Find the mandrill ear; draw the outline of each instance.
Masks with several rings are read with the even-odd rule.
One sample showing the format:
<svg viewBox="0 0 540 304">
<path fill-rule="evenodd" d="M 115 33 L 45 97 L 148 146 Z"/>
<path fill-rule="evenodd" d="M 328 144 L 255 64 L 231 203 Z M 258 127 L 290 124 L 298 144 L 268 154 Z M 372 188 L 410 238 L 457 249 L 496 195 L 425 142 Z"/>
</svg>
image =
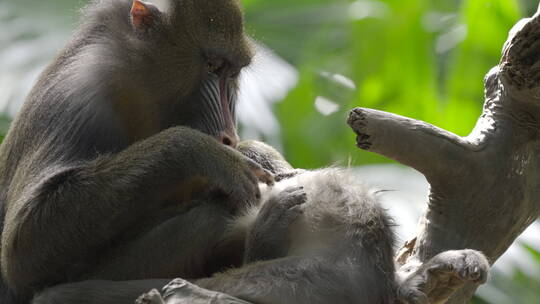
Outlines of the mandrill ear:
<svg viewBox="0 0 540 304">
<path fill-rule="evenodd" d="M 153 4 L 145 3 L 139 0 L 134 0 L 131 9 L 130 13 L 131 17 L 131 22 L 134 29 L 138 32 L 145 32 L 149 30 L 155 23 L 159 17 L 160 12 Z"/>
</svg>

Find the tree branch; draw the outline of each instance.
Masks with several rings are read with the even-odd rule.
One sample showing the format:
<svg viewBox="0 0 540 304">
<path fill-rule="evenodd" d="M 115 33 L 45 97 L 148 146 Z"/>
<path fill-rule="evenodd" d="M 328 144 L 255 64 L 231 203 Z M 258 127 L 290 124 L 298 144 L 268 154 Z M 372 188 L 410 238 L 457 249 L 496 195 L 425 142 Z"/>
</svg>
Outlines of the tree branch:
<svg viewBox="0 0 540 304">
<path fill-rule="evenodd" d="M 438 177 L 445 173 L 457 163 L 461 164 L 470 161 L 466 152 L 470 150 L 478 150 L 480 147 L 452 133 L 436 127 L 427 123 L 385 112 L 370 109 L 356 108 L 349 115 L 348 123 L 357 134 L 357 147 L 374 152 L 395 160 L 405 165 L 412 167 L 427 176 Z M 442 158 L 445 162 L 438 161 Z"/>
<path fill-rule="evenodd" d="M 425 175 L 431 186 L 428 208 L 420 223 L 420 228 L 415 241 L 408 244 L 397 258 L 400 264 L 403 287 L 413 287 L 412 295 L 402 294 L 404 301 L 412 303 L 437 303 L 446 301 L 449 296 L 457 290 L 448 303 L 464 303 L 469 300 L 478 284 L 482 282 L 460 274 L 466 267 L 448 268 L 444 275 L 434 275 L 433 266 L 443 253 L 463 254 L 465 259 L 474 258 L 477 266 L 483 266 L 481 250 L 492 264 L 505 252 L 518 235 L 540 215 L 540 18 L 538 13 L 533 17 L 520 21 L 512 30 L 503 50 L 503 56 L 500 64 L 489 72 L 485 80 L 486 89 L 484 111 L 472 133 L 465 139 L 422 122 L 382 112 L 365 109 L 354 109 L 349 116 L 349 124 L 358 135 L 357 143 L 360 148 L 379 153 L 418 170 Z M 420 294 L 415 296 L 414 285 Z M 478 250 L 468 252 L 467 248 Z"/>
</svg>

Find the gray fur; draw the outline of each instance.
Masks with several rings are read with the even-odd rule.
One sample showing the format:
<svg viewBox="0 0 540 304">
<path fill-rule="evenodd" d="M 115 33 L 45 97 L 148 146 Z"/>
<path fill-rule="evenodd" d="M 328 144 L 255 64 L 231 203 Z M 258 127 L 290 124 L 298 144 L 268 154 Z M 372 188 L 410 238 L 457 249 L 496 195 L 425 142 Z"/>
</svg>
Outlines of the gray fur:
<svg viewBox="0 0 540 304">
<path fill-rule="evenodd" d="M 257 303 L 309 304 L 326 303 L 394 303 L 396 296 L 396 288 L 394 261 L 394 236 L 391 230 L 392 221 L 377 201 L 374 192 L 360 183 L 350 171 L 340 168 L 330 168 L 300 173 L 291 178 L 282 180 L 270 188 L 263 186 L 263 204 L 250 208 L 233 223 L 233 231 L 239 233 L 248 231 L 246 238 L 246 266 L 195 282 L 201 287 L 226 293 L 241 299 Z"/>
<path fill-rule="evenodd" d="M 237 216 L 229 220 L 227 238 L 233 240 L 246 240 L 245 265 L 207 278 L 193 281 L 200 287 L 228 294 L 240 299 L 259 304 L 315 304 L 340 303 L 379 304 L 394 303 L 397 290 L 393 257 L 394 236 L 391 230 L 392 221 L 377 202 L 374 192 L 360 183 L 347 169 L 330 168 L 313 171 L 305 171 L 283 180 L 270 187 L 263 185 L 261 203 L 247 208 Z M 108 285 L 105 281 L 99 284 L 84 283 L 60 286 L 35 299 L 34 304 L 79 303 L 96 303 L 92 297 L 79 298 L 74 290 L 80 289 L 84 295 L 96 293 L 100 296 L 102 304 L 124 303 L 118 295 L 118 290 L 131 290 L 133 283 Z M 259 160 L 264 159 L 269 168 L 285 168 L 281 155 L 265 144 L 254 142 L 246 142 L 239 144 L 243 152 L 248 151 Z M 156 286 L 154 281 L 137 282 L 148 291 L 163 286 Z M 277 160 L 281 165 L 271 163 Z"/>
</svg>

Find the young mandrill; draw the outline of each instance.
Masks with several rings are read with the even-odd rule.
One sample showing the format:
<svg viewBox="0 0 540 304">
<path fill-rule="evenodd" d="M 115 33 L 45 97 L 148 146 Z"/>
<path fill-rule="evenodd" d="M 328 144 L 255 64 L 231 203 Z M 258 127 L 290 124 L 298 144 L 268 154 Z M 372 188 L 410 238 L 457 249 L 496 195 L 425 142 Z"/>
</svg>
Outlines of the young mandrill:
<svg viewBox="0 0 540 304">
<path fill-rule="evenodd" d="M 294 170 L 276 150 L 262 143 L 250 141 L 240 143 L 238 149 L 245 155 L 273 173 L 277 181 L 273 187 L 260 184 L 262 197 L 257 204 L 247 207 L 234 218 L 230 219 L 224 243 L 245 242 L 243 266 L 207 278 L 190 281 L 202 288 L 227 294 L 242 300 L 257 304 L 325 304 L 330 303 L 349 304 L 385 304 L 394 303 L 397 291 L 393 256 L 394 236 L 391 230 L 392 220 L 378 204 L 374 192 L 364 186 L 346 169 L 330 168 L 312 171 Z M 120 295 L 134 294 L 137 290 L 147 291 L 151 288 L 165 285 L 168 281 L 155 282 L 154 286 L 141 282 L 115 282 L 88 281 L 63 285 L 47 290 L 34 300 L 34 304 L 76 303 L 80 304 L 131 303 L 137 297 L 129 298 Z M 195 289 L 188 290 L 182 289 L 180 303 L 201 303 Z M 138 303 L 161 303 L 152 292 L 141 297 Z M 211 293 L 212 303 L 231 303 Z"/>
<path fill-rule="evenodd" d="M 243 142 L 239 147 L 240 151 L 266 169 L 276 174 L 276 184 L 272 187 L 261 185 L 262 200 L 260 204 L 249 208 L 231 224 L 231 233 L 245 236 L 245 265 L 241 268 L 216 275 L 212 278 L 195 281 L 198 286 L 215 291 L 220 291 L 244 300 L 259 304 L 306 304 L 339 303 L 376 304 L 394 303 L 423 304 L 428 303 L 428 297 L 438 303 L 447 300 L 456 288 L 465 282 L 480 284 L 486 281 L 489 270 L 489 263 L 482 253 L 469 249 L 444 251 L 425 261 L 421 267 L 412 274 L 407 268 L 402 268 L 399 273 L 395 273 L 393 254 L 394 236 L 391 230 L 392 220 L 378 204 L 375 193 L 364 186 L 346 169 L 330 168 L 313 171 L 296 171 L 272 148 L 260 142 Z M 436 280 L 453 282 L 454 286 L 441 292 L 433 292 Z M 171 292 L 172 284 L 164 289 Z"/>
<path fill-rule="evenodd" d="M 243 153 L 276 174 L 276 184 L 272 186 L 261 185 L 262 203 L 250 207 L 231 223 L 231 237 L 246 237 L 245 267 L 216 275 L 211 278 L 197 281 L 196 285 L 216 291 L 221 291 L 238 298 L 256 303 L 306 304 L 327 303 L 394 303 L 396 287 L 393 256 L 394 236 L 391 229 L 392 220 L 378 203 L 374 191 L 361 184 L 350 171 L 342 168 L 329 168 L 312 171 L 294 171 L 273 148 L 258 142 L 244 142 L 238 147 Z"/>
</svg>

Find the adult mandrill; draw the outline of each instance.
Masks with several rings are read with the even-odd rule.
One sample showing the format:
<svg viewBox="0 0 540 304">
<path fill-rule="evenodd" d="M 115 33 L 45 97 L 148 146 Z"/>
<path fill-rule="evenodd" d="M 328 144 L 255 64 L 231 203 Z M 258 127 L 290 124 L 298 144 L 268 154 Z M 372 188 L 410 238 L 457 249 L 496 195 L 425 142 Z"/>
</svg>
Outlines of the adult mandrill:
<svg viewBox="0 0 540 304">
<path fill-rule="evenodd" d="M 240 207 L 259 198 L 258 180 L 271 182 L 272 176 L 259 166 L 228 146 L 236 146 L 235 105 L 238 72 L 250 62 L 251 52 L 244 32 L 241 10 L 236 0 L 174 0 L 167 12 L 160 12 L 155 6 L 136 0 L 97 0 L 84 10 L 81 27 L 67 46 L 42 74 L 12 125 L 0 149 L 1 260 L 2 282 L 0 303 L 27 303 L 34 294 L 47 287 L 62 283 L 93 279 L 126 280 L 181 277 L 188 278 L 204 277 L 224 267 L 241 263 L 233 249 L 229 254 L 221 250 L 224 227 Z"/>
</svg>

